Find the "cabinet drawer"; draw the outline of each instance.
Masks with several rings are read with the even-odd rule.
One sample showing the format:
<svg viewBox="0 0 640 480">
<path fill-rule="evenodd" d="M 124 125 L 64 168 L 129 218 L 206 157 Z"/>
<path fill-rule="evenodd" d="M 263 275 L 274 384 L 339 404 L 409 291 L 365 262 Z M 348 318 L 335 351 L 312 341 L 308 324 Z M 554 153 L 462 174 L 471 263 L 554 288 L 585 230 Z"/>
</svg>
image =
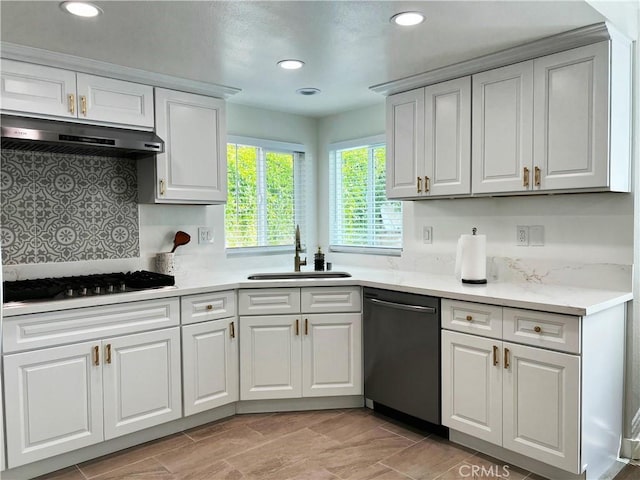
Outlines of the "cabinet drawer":
<svg viewBox="0 0 640 480">
<path fill-rule="evenodd" d="M 41 314 L 33 314 L 11 317 L 4 320 L 3 347 L 5 353 L 66 344 L 88 340 L 163 328 L 178 326 L 180 321 L 179 298 L 166 299 L 124 303 L 123 304 L 65 310 Z"/>
<path fill-rule="evenodd" d="M 502 327 L 503 309 L 499 306 L 490 305 L 468 302 L 443 299 L 441 304 L 442 314 L 442 327 L 448 329 L 495 338 L 502 338 Z"/>
<path fill-rule="evenodd" d="M 355 286 L 351 287 L 346 287 L 302 288 L 301 297 L 302 313 L 310 313 L 357 312 L 361 311 L 361 288 Z"/>
<path fill-rule="evenodd" d="M 247 289 L 239 291 L 239 304 L 238 309 L 240 315 L 260 315 L 300 313 L 300 288 L 275 288 L 273 289 Z"/>
<path fill-rule="evenodd" d="M 508 308 L 503 308 L 503 338 L 510 341 L 572 353 L 580 353 L 580 317 Z"/>
<path fill-rule="evenodd" d="M 204 321 L 213 320 L 235 316 L 236 312 L 235 297 L 234 291 L 222 291 L 203 294 L 185 296 L 181 298 L 181 320 L 182 324 L 189 324 Z"/>
</svg>

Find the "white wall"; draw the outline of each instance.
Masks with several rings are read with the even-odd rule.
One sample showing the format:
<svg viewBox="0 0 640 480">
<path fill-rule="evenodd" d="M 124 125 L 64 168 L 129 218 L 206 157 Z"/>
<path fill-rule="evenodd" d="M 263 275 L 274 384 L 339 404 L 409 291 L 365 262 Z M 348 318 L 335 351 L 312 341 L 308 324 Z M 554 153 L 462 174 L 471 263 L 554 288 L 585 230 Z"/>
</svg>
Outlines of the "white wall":
<svg viewBox="0 0 640 480">
<path fill-rule="evenodd" d="M 243 257 L 227 259 L 224 250 L 224 206 L 140 205 L 140 244 L 142 268 L 153 269 L 153 258 L 156 253 L 170 250 L 174 234 L 179 229 L 191 234 L 192 240 L 188 245 L 179 248 L 176 253 L 177 276 L 188 275 L 189 271 L 203 269 L 221 271 L 249 262 L 256 270 L 270 266 L 286 267 L 294 261 L 291 255 L 279 255 L 247 258 Z M 229 135 L 237 135 L 304 144 L 308 149 L 305 159 L 311 172 L 315 171 L 315 159 L 317 148 L 317 120 L 312 118 L 227 103 L 227 130 Z M 214 240 L 211 245 L 198 245 L 197 240 L 197 229 L 200 225 L 213 228 Z M 308 199 L 309 218 L 315 218 L 315 203 L 316 189 L 312 174 L 306 176 L 309 180 Z M 306 232 L 301 232 L 313 246 L 317 234 L 314 223 L 310 222 Z"/>
</svg>

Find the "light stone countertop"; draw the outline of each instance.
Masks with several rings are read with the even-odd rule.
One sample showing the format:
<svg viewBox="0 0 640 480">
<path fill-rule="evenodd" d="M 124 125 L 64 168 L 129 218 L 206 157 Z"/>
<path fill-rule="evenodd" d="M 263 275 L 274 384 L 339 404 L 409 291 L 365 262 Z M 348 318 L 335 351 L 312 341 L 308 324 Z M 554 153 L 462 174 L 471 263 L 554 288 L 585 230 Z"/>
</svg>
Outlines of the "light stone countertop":
<svg viewBox="0 0 640 480">
<path fill-rule="evenodd" d="M 177 276 L 175 286 L 125 293 L 55 301 L 12 302 L 3 305 L 2 313 L 5 318 L 17 315 L 55 311 L 85 307 L 116 304 L 125 302 L 156 299 L 242 288 L 316 287 L 323 286 L 357 285 L 440 297 L 444 298 L 581 316 L 593 314 L 633 299 L 632 291 L 618 291 L 526 282 L 510 283 L 491 282 L 485 285 L 464 285 L 452 275 L 437 275 L 424 273 L 392 270 L 388 271 L 358 268 L 346 268 L 353 277 L 333 279 L 248 280 L 247 275 L 257 272 L 251 271 L 219 272 L 211 273 L 201 272 Z"/>
</svg>

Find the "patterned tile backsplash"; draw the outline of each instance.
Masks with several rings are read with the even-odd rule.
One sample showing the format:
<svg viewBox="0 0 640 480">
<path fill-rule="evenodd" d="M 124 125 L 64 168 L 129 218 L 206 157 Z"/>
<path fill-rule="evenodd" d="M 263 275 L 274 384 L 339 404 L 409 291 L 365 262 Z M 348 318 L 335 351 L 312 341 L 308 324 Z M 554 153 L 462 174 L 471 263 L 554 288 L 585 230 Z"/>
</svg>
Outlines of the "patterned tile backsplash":
<svg viewBox="0 0 640 480">
<path fill-rule="evenodd" d="M 6 150 L 1 151 L 0 175 L 1 231 L 2 261 L 5 265 L 129 258 L 139 256 L 139 229 L 137 195 L 137 174 L 135 160 L 104 157 Z"/>
</svg>

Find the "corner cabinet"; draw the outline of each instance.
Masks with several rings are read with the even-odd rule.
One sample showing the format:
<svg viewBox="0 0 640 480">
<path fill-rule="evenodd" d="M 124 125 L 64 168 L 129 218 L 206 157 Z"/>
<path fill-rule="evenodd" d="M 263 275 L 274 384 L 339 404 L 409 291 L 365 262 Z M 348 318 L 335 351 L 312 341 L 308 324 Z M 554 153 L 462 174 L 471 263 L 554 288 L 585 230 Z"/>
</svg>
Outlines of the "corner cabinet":
<svg viewBox="0 0 640 480">
<path fill-rule="evenodd" d="M 144 159 L 138 161 L 140 202 L 147 203 L 218 204 L 227 201 L 226 136 L 225 102 L 221 99 L 182 92 L 155 88 L 156 133 L 165 141 L 165 152 L 156 155 L 155 163 Z"/>
<path fill-rule="evenodd" d="M 180 363 L 180 341 L 178 299 L 135 302 L 106 307 L 94 307 L 56 312 L 9 317 L 4 320 L 3 345 L 5 353 L 3 357 L 8 467 L 13 468 L 180 418 L 182 413 Z"/>
<path fill-rule="evenodd" d="M 62 69 L 10 60 L 2 59 L 1 87 L 2 111 L 9 114 L 59 117 L 63 120 L 77 120 L 90 123 L 105 123 L 128 127 L 142 127 L 146 129 L 152 129 L 154 125 L 153 87 L 136 83 L 80 73 Z"/>
<path fill-rule="evenodd" d="M 500 447 L 507 453 L 486 448 L 486 444 L 467 445 L 493 455 L 517 463 L 507 452 L 514 452 L 559 470 L 537 471 L 548 478 L 562 478 L 566 473 L 581 474 L 586 468 L 588 478 L 599 478 L 610 466 L 610 459 L 616 457 L 620 440 L 622 398 L 624 327 L 624 305 L 590 316 L 581 317 L 447 300 L 442 300 L 442 423 L 454 431 Z M 450 438 L 457 441 L 455 432 Z"/>
<path fill-rule="evenodd" d="M 184 414 L 187 416 L 238 401 L 239 397 L 238 335 L 236 311 L 236 297 L 234 291 L 224 291 L 181 297 L 183 372 Z"/>
<path fill-rule="evenodd" d="M 273 399 L 349 395 L 363 395 L 362 372 L 362 324 L 360 287 L 310 287 L 304 288 L 255 289 L 240 290 L 239 296 L 240 326 L 240 372 L 241 400 Z"/>
<path fill-rule="evenodd" d="M 388 134 L 387 163 L 387 198 L 416 199 L 432 196 L 464 195 L 470 193 L 471 103 L 471 77 L 464 77 L 391 96 L 387 100 L 387 130 Z"/>
</svg>

